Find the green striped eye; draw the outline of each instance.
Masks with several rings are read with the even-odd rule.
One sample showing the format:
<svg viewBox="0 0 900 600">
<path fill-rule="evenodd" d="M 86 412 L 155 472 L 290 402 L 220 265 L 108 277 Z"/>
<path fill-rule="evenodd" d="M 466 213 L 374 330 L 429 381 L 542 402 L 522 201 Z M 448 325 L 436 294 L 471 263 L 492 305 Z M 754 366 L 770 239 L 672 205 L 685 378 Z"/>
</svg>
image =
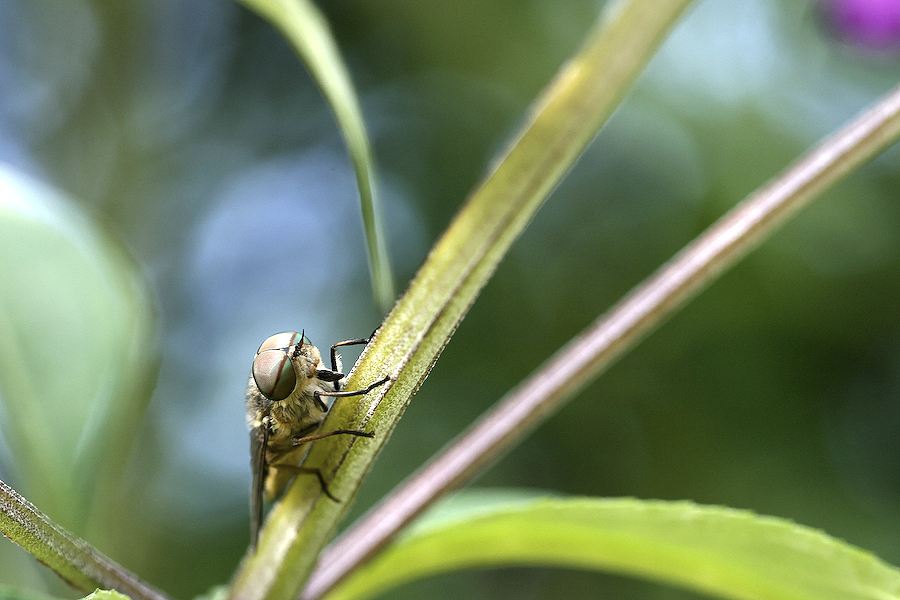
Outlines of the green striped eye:
<svg viewBox="0 0 900 600">
<path fill-rule="evenodd" d="M 288 354 L 283 350 L 279 349 L 261 350 L 254 360 L 251 372 L 260 392 L 270 400 L 277 401 L 287 398 L 293 391 L 296 384 L 296 376 Z"/>
<path fill-rule="evenodd" d="M 259 348 L 253 363 L 252 374 L 260 392 L 270 400 L 277 401 L 287 398 L 293 391 L 296 385 L 296 375 L 292 366 L 290 356 L 287 351 L 290 347 L 298 345 L 311 344 L 309 340 L 301 333 L 293 332 L 282 332 L 271 336 L 264 341 Z"/>
</svg>

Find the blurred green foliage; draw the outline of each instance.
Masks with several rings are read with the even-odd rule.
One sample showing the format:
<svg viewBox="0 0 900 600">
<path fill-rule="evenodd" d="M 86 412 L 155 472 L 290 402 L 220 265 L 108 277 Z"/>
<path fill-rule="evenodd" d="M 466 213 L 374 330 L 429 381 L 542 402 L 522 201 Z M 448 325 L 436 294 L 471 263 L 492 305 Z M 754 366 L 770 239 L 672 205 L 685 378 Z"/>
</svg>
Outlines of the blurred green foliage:
<svg viewBox="0 0 900 600">
<path fill-rule="evenodd" d="M 63 500 L 65 477 L 56 489 L 33 483 L 38 458 L 5 432 L 0 477 L 113 559 L 184 599 L 228 578 L 247 544 L 248 443 L 241 404 L 250 361 L 259 342 L 274 331 L 302 328 L 318 345 L 369 333 L 381 319 L 371 300 L 353 175 L 329 110 L 285 41 L 265 23 L 237 5 L 208 1 L 4 3 L 0 8 L 0 158 L 9 168 L 63 191 L 75 212 L 105 228 L 88 236 L 130 251 L 156 301 L 156 323 L 142 316 L 142 334 L 152 347 L 157 327 L 161 362 L 156 391 L 144 412 L 139 385 L 120 400 L 138 426 L 131 451 L 106 451 L 94 466 L 119 484 L 85 522 Z M 542 488 L 575 494 L 692 500 L 792 518 L 900 563 L 895 533 L 900 525 L 900 318 L 900 228 L 898 152 L 893 149 L 828 194 L 713 286 L 484 476 L 476 485 Z M 517 244 L 454 337 L 399 426 L 363 489 L 354 513 L 358 515 L 595 317 L 747 193 L 895 83 L 900 63 L 840 46 L 820 27 L 812 4 L 768 0 L 706 0 L 676 30 L 635 90 Z M 576 46 L 599 8 L 592 2 L 484 0 L 443 4 L 339 1 L 321 4 L 349 63 L 372 135 L 391 250 L 401 289 L 541 87 Z M 683 592 L 594 574 L 521 569 L 448 576 L 408 586 L 394 597 L 691 597 Z M 0 543 L 0 583 L 67 594 L 17 547 Z M 88 344 L 77 332 L 43 357 L 50 369 L 86 355 Z M 36 300 L 6 277 L 0 297 L 25 305 Z M 54 468 L 74 473 L 77 458 L 63 454 Z M 152 359 L 127 377 L 153 378 Z M 88 325 L 100 325 L 104 317 L 84 314 Z M 62 335 L 48 320 L 45 338 Z"/>
</svg>

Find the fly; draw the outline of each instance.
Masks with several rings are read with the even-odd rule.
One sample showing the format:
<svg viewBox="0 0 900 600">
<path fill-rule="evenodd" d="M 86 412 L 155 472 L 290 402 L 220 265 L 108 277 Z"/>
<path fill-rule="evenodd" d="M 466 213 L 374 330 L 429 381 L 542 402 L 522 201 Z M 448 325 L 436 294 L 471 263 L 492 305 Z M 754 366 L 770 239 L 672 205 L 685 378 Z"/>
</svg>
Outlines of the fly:
<svg viewBox="0 0 900 600">
<path fill-rule="evenodd" d="M 301 445 L 337 434 L 373 438 L 375 433 L 353 430 L 339 430 L 322 433 L 316 433 L 329 410 L 321 396 L 344 397 L 363 395 L 388 381 L 388 376 L 362 390 L 340 391 L 344 379 L 337 347 L 347 345 L 367 344 L 370 338 L 359 338 L 336 343 L 331 348 L 331 369 L 324 368 L 319 350 L 300 332 L 282 332 L 266 339 L 257 351 L 247 389 L 247 414 L 250 436 L 252 478 L 251 497 L 251 546 L 256 547 L 262 522 L 264 500 L 271 501 L 280 496 L 291 479 L 300 472 L 317 476 L 324 493 L 332 500 L 339 501 L 329 490 L 322 473 L 316 468 L 300 466 L 308 450 Z"/>
</svg>

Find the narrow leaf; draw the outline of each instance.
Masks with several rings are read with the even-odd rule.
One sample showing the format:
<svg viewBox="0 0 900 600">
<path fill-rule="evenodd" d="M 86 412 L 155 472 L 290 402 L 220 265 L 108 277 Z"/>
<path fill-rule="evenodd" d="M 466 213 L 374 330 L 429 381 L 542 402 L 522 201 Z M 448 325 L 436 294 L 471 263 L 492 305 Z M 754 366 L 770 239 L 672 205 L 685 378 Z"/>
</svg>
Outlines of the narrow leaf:
<svg viewBox="0 0 900 600">
<path fill-rule="evenodd" d="M 325 18 L 312 2 L 305 0 L 239 0 L 269 21 L 280 30 L 304 62 L 332 110 L 343 135 L 355 172 L 360 193 L 361 209 L 366 237 L 370 271 L 375 299 L 379 306 L 386 310 L 396 298 L 381 220 L 375 185 L 374 163 L 360 107 L 348 72 L 342 60 Z"/>
</svg>

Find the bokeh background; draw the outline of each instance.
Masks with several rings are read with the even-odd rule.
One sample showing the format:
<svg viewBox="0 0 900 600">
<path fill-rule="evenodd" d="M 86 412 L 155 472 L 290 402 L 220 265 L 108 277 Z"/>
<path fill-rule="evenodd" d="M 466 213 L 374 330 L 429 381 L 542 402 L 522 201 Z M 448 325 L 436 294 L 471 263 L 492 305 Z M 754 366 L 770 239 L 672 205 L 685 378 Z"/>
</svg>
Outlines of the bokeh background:
<svg viewBox="0 0 900 600">
<path fill-rule="evenodd" d="M 0 240 L 0 311 L 7 336 L 0 359 L 2 407 L 1 477 L 57 520 L 151 582 L 183 599 L 227 581 L 248 543 L 248 458 L 242 399 L 253 353 L 262 339 L 279 330 L 303 329 L 318 346 L 369 333 L 384 315 L 372 302 L 353 176 L 332 116 L 295 55 L 269 24 L 227 0 L 62 2 L 0 1 L 0 193 L 46 212 L 77 248 L 96 247 L 116 281 L 86 279 L 66 266 L 67 251 Z M 691 500 L 750 509 L 817 527 L 900 565 L 900 154 L 891 149 L 808 209 L 688 306 L 476 482 L 477 486 L 546 489 L 553 493 Z M 681 22 L 616 114 L 514 247 L 461 326 L 411 405 L 368 479 L 349 518 L 357 517 L 557 349 L 734 204 L 895 84 L 900 74 L 897 1 L 703 0 Z M 377 159 L 383 213 L 399 290 L 403 287 L 549 78 L 574 50 L 603 5 L 595 1 L 465 0 L 449 3 L 334 0 L 322 3 L 358 88 Z M 625 578 L 546 569 L 512 569 L 450 575 L 406 586 L 394 598 L 694 598 L 690 593 Z M 0 584 L 75 596 L 19 547 L 1 542 Z M 30 374 L 72 372 L 54 389 Z"/>
</svg>

